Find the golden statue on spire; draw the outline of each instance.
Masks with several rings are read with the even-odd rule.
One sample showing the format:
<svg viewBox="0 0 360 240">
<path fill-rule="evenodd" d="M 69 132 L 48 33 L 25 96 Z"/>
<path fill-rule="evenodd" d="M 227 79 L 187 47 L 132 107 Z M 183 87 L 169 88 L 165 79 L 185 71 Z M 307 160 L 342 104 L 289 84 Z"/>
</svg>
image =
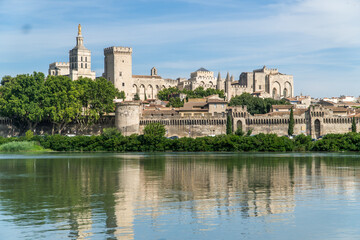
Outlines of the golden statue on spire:
<svg viewBox="0 0 360 240">
<path fill-rule="evenodd" d="M 79 24 L 78 27 L 78 35 L 81 35 L 81 24 Z"/>
</svg>

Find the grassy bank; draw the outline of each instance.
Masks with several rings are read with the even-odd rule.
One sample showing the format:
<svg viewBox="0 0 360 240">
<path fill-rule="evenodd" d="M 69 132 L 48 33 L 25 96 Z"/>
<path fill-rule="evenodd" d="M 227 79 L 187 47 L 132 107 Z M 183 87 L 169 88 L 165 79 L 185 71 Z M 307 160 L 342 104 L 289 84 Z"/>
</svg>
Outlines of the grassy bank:
<svg viewBox="0 0 360 240">
<path fill-rule="evenodd" d="M 239 136 L 234 134 L 209 137 L 169 139 L 161 136 L 151 135 L 139 135 L 123 136 L 119 133 L 113 133 L 96 136 L 80 136 L 70 137 L 58 135 L 36 136 L 29 138 L 24 137 L 16 138 L 0 138 L 0 151 L 16 152 L 25 151 L 45 151 L 42 149 L 50 149 L 54 151 L 60 151 L 69 152 L 73 151 L 86 152 L 106 151 L 113 152 L 146 152 L 150 151 L 159 152 L 167 151 L 180 152 L 208 152 L 212 151 L 247 152 L 281 152 L 304 151 L 322 151 L 327 152 L 350 151 L 360 151 L 360 133 L 334 134 L 330 134 L 317 141 L 312 141 L 311 137 L 303 135 L 296 136 L 293 140 L 283 136 L 280 137 L 274 134 L 260 134 L 253 136 Z"/>
<path fill-rule="evenodd" d="M 52 150 L 48 150 L 41 146 L 37 143 L 32 141 L 13 141 L 15 142 L 10 142 L 0 145 L 0 152 L 45 152 L 50 151 Z"/>
</svg>

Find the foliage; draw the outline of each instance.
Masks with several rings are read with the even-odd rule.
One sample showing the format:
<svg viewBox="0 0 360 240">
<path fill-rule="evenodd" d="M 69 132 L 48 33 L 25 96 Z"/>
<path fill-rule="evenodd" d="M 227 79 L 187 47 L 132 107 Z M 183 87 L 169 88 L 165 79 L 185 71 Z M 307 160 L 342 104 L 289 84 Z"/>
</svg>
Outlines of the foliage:
<svg viewBox="0 0 360 240">
<path fill-rule="evenodd" d="M 120 136 L 121 134 L 121 132 L 116 128 L 104 128 L 103 131 L 102 136 L 109 138 L 114 137 Z"/>
<path fill-rule="evenodd" d="M 44 108 L 48 118 L 51 122 L 57 126 L 57 132 L 60 133 L 66 126 L 68 124 L 76 119 L 82 112 L 82 103 L 80 98 L 80 94 L 77 90 L 74 83 L 69 77 L 63 76 L 49 76 L 45 83 L 45 97 Z"/>
<path fill-rule="evenodd" d="M 137 92 L 134 96 L 134 100 L 136 101 L 141 99 L 140 98 Z"/>
<path fill-rule="evenodd" d="M 184 105 L 184 101 L 180 100 L 180 98 L 178 97 L 174 97 L 176 98 L 170 98 L 169 103 L 167 105 L 168 107 L 171 106 L 176 108 L 181 107 L 185 106 Z"/>
<path fill-rule="evenodd" d="M 206 97 L 212 95 L 218 94 L 220 98 L 224 98 L 225 96 L 224 91 L 215 89 L 209 88 L 205 90 L 203 87 L 199 87 L 192 91 L 193 90 L 182 89 L 184 90 L 179 90 L 179 89 L 175 87 L 171 87 L 169 88 L 165 88 L 159 91 L 157 95 L 157 97 L 161 100 L 165 101 L 169 101 L 169 105 L 174 106 L 172 107 L 183 106 L 183 102 L 182 105 L 181 106 L 180 100 L 181 99 L 176 99 L 179 97 L 173 96 L 182 93 L 187 95 L 186 99 L 193 98 L 201 98 Z"/>
<path fill-rule="evenodd" d="M 159 123 L 151 123 L 147 125 L 146 125 L 144 129 L 144 135 L 145 137 L 149 136 L 154 137 L 164 137 L 166 132 L 165 127 L 163 124 Z"/>
<path fill-rule="evenodd" d="M 114 86 L 113 84 L 104 78 L 97 78 L 93 80 L 89 78 L 80 78 L 73 82 L 76 91 L 78 91 L 79 97 L 82 107 L 82 111 L 78 114 L 76 119 L 78 123 L 80 123 L 82 130 L 95 123 L 106 113 L 114 112 L 115 108 L 114 100 L 116 97 L 125 99 L 125 95 L 123 91 L 119 92 Z"/>
<path fill-rule="evenodd" d="M 27 140 L 31 140 L 32 139 L 34 135 L 33 131 L 29 130 L 27 131 L 26 131 L 25 135 Z"/>
<path fill-rule="evenodd" d="M 357 131 L 357 129 L 355 117 L 353 117 L 352 120 L 352 127 L 351 125 L 352 132 L 356 133 Z"/>
<path fill-rule="evenodd" d="M 14 119 L 20 127 L 24 127 L 33 130 L 39 122 L 41 122 L 45 117 L 45 113 L 43 103 L 45 97 L 44 94 L 44 85 L 45 77 L 43 73 L 34 72 L 32 75 L 27 74 L 19 75 L 13 78 L 6 76 L 2 79 L 2 85 L 0 88 L 0 115 Z"/>
<path fill-rule="evenodd" d="M 226 128 L 226 134 L 230 134 L 234 133 L 232 131 L 232 119 L 230 114 L 229 113 L 227 117 Z"/>
<path fill-rule="evenodd" d="M 106 129 L 103 134 L 96 136 L 79 136 L 71 137 L 59 135 L 34 136 L 31 140 L 39 143 L 43 148 L 58 151 L 90 151 L 88 152 L 101 151 L 130 152 L 135 151 L 139 152 L 155 151 L 159 152 L 166 151 L 172 151 L 177 152 L 181 151 L 188 152 L 215 151 L 223 151 L 246 152 L 253 151 L 270 152 L 309 151 L 355 151 L 360 152 L 360 133 L 334 134 L 325 135 L 323 139 L 315 141 L 309 136 L 301 134 L 292 139 L 284 136 L 280 137 L 274 134 L 259 134 L 251 136 L 251 130 L 245 135 L 238 135 L 234 134 L 191 138 L 185 137 L 177 139 L 168 139 L 164 137 L 165 132 L 164 127 L 160 124 L 148 124 L 144 135 L 140 135 L 122 136 L 119 132 L 114 129 Z M 14 149 L 20 148 L 21 143 L 25 141 L 26 137 L 18 138 L 0 138 L 0 147 L 11 142 Z"/>
<path fill-rule="evenodd" d="M 243 94 L 233 97 L 230 101 L 229 106 L 247 106 L 247 110 L 250 114 L 254 115 L 255 114 L 264 114 L 270 112 L 272 104 L 273 105 L 289 105 L 290 103 L 283 99 L 284 100 L 276 100 L 271 98 L 267 98 L 263 99 L 258 97 L 255 97 L 248 93 L 243 93 Z"/>
<path fill-rule="evenodd" d="M 293 112 L 293 108 L 291 108 L 290 113 L 289 123 L 288 130 L 288 135 L 291 136 L 293 135 L 294 131 L 294 126 L 295 124 Z"/>
<path fill-rule="evenodd" d="M 245 132 L 244 134 L 244 131 L 243 131 L 241 126 L 239 126 L 235 132 L 235 135 L 240 136 L 244 136 Z"/>
<path fill-rule="evenodd" d="M 0 152 L 34 152 L 49 151 L 47 150 L 46 150 L 41 146 L 37 144 L 34 142 L 25 141 L 22 141 L 18 142 L 11 142 L 0 145 Z"/>
<path fill-rule="evenodd" d="M 246 136 L 247 134 L 247 136 L 251 136 L 253 129 L 248 129 Z"/>
</svg>

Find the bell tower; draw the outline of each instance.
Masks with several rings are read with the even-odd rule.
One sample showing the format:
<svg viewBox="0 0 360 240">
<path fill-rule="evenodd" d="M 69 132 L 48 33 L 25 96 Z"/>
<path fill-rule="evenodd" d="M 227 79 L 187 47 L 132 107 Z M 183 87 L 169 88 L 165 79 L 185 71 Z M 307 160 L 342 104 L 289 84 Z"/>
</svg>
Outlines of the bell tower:
<svg viewBox="0 0 360 240">
<path fill-rule="evenodd" d="M 84 45 L 83 38 L 81 30 L 81 26 L 79 23 L 78 28 L 78 34 L 76 38 L 76 45 L 73 49 L 69 51 L 70 78 L 73 80 L 77 80 L 80 77 L 85 77 L 93 79 L 95 79 L 95 72 L 91 70 L 91 51 L 87 49 Z"/>
</svg>

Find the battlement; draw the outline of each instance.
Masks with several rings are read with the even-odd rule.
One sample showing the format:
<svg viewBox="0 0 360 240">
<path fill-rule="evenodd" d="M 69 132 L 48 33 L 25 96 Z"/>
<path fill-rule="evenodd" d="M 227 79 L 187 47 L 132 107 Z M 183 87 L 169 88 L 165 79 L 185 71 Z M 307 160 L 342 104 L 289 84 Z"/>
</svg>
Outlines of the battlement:
<svg viewBox="0 0 360 240">
<path fill-rule="evenodd" d="M 60 66 L 69 67 L 70 66 L 69 62 L 55 62 L 48 65 L 51 66 Z"/>
<path fill-rule="evenodd" d="M 278 69 L 274 68 L 273 69 L 267 68 L 265 65 L 263 68 L 252 71 L 255 72 L 262 72 L 268 74 L 277 74 L 279 73 Z"/>
<path fill-rule="evenodd" d="M 131 54 L 132 52 L 132 48 L 130 47 L 117 47 L 114 46 L 110 47 L 104 49 L 104 54 L 107 55 L 107 54 L 120 53 Z"/>
</svg>

